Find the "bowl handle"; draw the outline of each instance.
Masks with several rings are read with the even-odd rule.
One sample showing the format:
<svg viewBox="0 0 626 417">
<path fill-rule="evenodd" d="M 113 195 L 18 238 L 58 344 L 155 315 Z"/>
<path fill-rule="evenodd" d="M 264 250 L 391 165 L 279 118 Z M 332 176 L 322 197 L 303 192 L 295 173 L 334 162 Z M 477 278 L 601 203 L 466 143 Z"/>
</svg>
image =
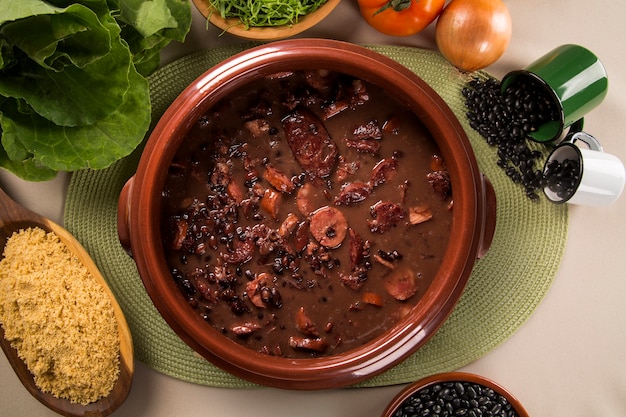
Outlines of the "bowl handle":
<svg viewBox="0 0 626 417">
<path fill-rule="evenodd" d="M 120 196 L 118 201 L 117 218 L 117 226 L 118 238 L 122 246 L 127 253 L 132 256 L 131 246 L 130 223 L 130 197 L 134 181 L 134 175 L 125 183 L 120 193 Z"/>
<path fill-rule="evenodd" d="M 485 256 L 492 243 L 495 232 L 497 213 L 497 201 L 494 187 L 491 182 L 486 176 L 482 175 L 483 181 L 483 225 L 479 248 L 478 250 L 477 257 L 479 259 Z"/>
</svg>

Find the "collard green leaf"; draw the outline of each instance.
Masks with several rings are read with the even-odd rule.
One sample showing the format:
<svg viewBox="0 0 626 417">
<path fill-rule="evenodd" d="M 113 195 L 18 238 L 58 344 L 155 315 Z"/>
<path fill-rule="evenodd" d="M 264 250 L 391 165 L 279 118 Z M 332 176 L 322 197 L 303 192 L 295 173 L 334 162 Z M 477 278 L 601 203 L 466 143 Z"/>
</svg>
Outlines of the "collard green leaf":
<svg viewBox="0 0 626 417">
<path fill-rule="evenodd" d="M 150 75 L 159 66 L 159 51 L 172 41 L 184 41 L 191 24 L 190 2 L 185 0 L 160 0 L 152 2 L 153 13 L 162 8 L 164 15 L 168 9 L 167 15 L 172 17 L 178 24 L 169 27 L 162 25 L 158 19 L 147 19 L 135 20 L 129 15 L 117 17 L 122 29 L 122 37 L 128 44 L 134 58 L 134 63 L 140 73 L 145 76 Z M 133 4 L 142 1 L 134 0 L 111 0 L 121 9 L 132 9 Z M 152 32 L 148 37 L 144 34 Z"/>
<path fill-rule="evenodd" d="M 12 55 L 11 47 L 8 42 L 4 39 L 0 38 L 0 71 L 10 67 L 13 62 L 15 61 Z"/>
<path fill-rule="evenodd" d="M 29 115 L 17 110 L 14 102 L 12 113 L 5 112 L 0 119 L 3 135 L 2 140 L 11 161 L 29 161 L 42 167 L 57 171 L 71 171 L 88 168 L 101 169 L 110 166 L 113 162 L 130 154 L 142 140 L 150 122 L 150 110 L 146 105 L 149 101 L 149 90 L 147 80 L 141 76 L 133 69 L 130 76 L 133 87 L 129 89 L 119 109 L 107 117 L 91 125 L 72 127 L 58 126 L 34 113 Z M 0 160 L 5 168 L 10 169 L 12 165 Z"/>
<path fill-rule="evenodd" d="M 2 28 L 0 35 L 9 42 L 26 54 L 27 57 L 43 68 L 50 70 L 60 71 L 67 65 L 82 67 L 105 56 L 110 51 L 111 37 L 117 35 L 101 23 L 97 15 L 90 10 L 80 5 L 74 5 L 67 9 L 54 9 L 59 13 L 47 15 L 39 15 L 7 23 Z"/>
<path fill-rule="evenodd" d="M 183 42 L 185 40 L 186 36 L 190 29 L 191 23 L 191 9 L 190 2 L 185 0 L 165 0 L 166 6 L 170 11 L 172 16 L 175 18 L 179 25 L 175 28 L 164 28 L 161 32 L 162 37 L 171 41 Z"/>
<path fill-rule="evenodd" d="M 0 147 L 0 166 L 8 171 L 13 173 L 22 179 L 29 181 L 46 181 L 54 179 L 59 172 L 42 166 L 34 160 L 32 158 L 19 161 L 15 161 L 11 160 L 7 157 L 6 153 L 2 147 Z"/>
<path fill-rule="evenodd" d="M 171 13 L 166 4 L 166 0 L 124 0 L 120 2 L 120 13 L 117 19 L 133 26 L 143 37 L 149 37 L 162 30 L 168 28 L 178 28 L 178 23 Z"/>
<path fill-rule="evenodd" d="M 57 175 L 57 171 L 44 166 L 33 158 L 33 155 L 26 150 L 20 143 L 15 141 L 15 125 L 11 119 L 0 113 L 0 123 L 2 135 L 2 145 L 0 148 L 0 167 L 12 172 L 23 179 L 31 181 L 43 181 L 52 179 Z"/>
<path fill-rule="evenodd" d="M 0 9 L 2 12 L 0 15 L 0 25 L 9 22 L 33 16 L 56 13 L 55 12 L 57 8 L 50 3 L 39 0 L 21 0 L 17 1 L 11 0 L 0 0 Z"/>
<path fill-rule="evenodd" d="M 160 63 L 160 57 L 159 48 L 155 47 L 155 48 L 142 51 L 142 52 L 134 57 L 134 64 L 138 72 L 143 75 L 147 76 L 153 73 L 159 67 Z"/>
<path fill-rule="evenodd" d="M 101 169 L 130 154 L 142 141 L 149 127 L 151 109 L 147 77 L 159 66 L 161 49 L 173 40 L 183 41 L 191 25 L 190 1 L 183 0 L 0 0 L 0 166 L 25 179 L 34 181 L 50 179 L 60 170 L 71 171 L 87 168 Z"/>
<path fill-rule="evenodd" d="M 76 126 L 90 124 L 109 115 L 120 106 L 122 98 L 129 86 L 128 73 L 132 63 L 132 57 L 128 49 L 119 39 L 120 28 L 110 15 L 96 16 L 94 12 L 81 5 L 76 4 L 65 9 L 69 15 L 80 15 L 89 16 L 83 21 L 95 23 L 91 30 L 108 32 L 113 40 L 110 44 L 108 53 L 96 60 L 83 66 L 66 65 L 59 72 L 40 65 L 26 57 L 20 60 L 20 64 L 0 78 L 0 94 L 9 97 L 21 98 L 30 104 L 35 111 L 45 118 L 61 126 Z M 22 31 L 25 38 L 29 38 L 32 32 Z M 13 44 L 18 45 L 22 44 L 12 38 Z"/>
</svg>

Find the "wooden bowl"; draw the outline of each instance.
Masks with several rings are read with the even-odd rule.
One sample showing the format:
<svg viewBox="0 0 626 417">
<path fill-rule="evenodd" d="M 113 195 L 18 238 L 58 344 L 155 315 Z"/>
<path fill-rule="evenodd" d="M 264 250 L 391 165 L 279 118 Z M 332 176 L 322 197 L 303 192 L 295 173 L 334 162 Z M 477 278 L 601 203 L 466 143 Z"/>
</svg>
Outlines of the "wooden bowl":
<svg viewBox="0 0 626 417">
<path fill-rule="evenodd" d="M 470 373 L 460 372 L 449 372 L 434 375 L 424 378 L 407 386 L 392 400 L 384 411 L 381 417 L 393 417 L 405 402 L 410 402 L 410 398 L 419 393 L 425 395 L 423 399 L 413 402 L 413 408 L 423 407 L 428 408 L 426 404 L 430 399 L 442 408 L 453 407 L 453 397 L 464 398 L 467 402 L 474 400 L 481 403 L 474 403 L 467 406 L 461 404 L 458 408 L 466 408 L 466 414 L 459 410 L 449 411 L 450 415 L 473 415 L 469 410 L 474 409 L 475 415 L 481 415 L 474 408 L 488 408 L 490 412 L 493 406 L 503 409 L 508 408 L 513 411 L 517 417 L 530 417 L 520 402 L 513 395 L 500 385 L 482 376 Z M 483 389 L 482 394 L 475 391 L 469 392 L 466 385 L 457 386 L 457 383 L 479 386 Z M 421 409 L 414 409 L 415 415 L 431 415 Z M 488 391 L 493 389 L 493 404 L 485 402 L 489 399 Z M 436 386 L 440 386 L 442 390 L 431 389 Z M 502 414 L 494 413 L 489 415 L 498 416 Z M 438 390 L 436 394 L 432 393 Z M 451 414 L 456 412 L 460 414 Z"/>
<path fill-rule="evenodd" d="M 109 415 L 119 408 L 125 401 L 130 391 L 134 373 L 134 358 L 131 332 L 123 312 L 107 283 L 88 253 L 76 238 L 61 226 L 17 204 L 0 189 L 0 260 L 8 239 L 17 231 L 31 227 L 40 228 L 48 232 L 54 232 L 75 257 L 87 268 L 109 297 L 114 313 L 118 328 L 120 349 L 119 358 L 119 376 L 110 393 L 94 402 L 85 405 L 74 403 L 64 398 L 55 397 L 50 393 L 41 391 L 36 384 L 33 376 L 17 351 L 5 337 L 4 327 L 0 326 L 0 345 L 21 383 L 34 398 L 58 414 L 68 417 L 81 417 L 85 416 L 102 417 Z"/>
<path fill-rule="evenodd" d="M 202 15 L 208 19 L 215 26 L 232 35 L 246 39 L 264 41 L 269 41 L 283 39 L 296 35 L 312 27 L 321 21 L 333 11 L 335 7 L 339 4 L 340 0 L 329 0 L 315 11 L 307 15 L 301 17 L 296 24 L 272 27 L 251 27 L 247 28 L 239 19 L 233 18 L 226 19 L 222 18 L 218 11 L 210 5 L 209 0 L 193 0 L 193 2 Z"/>
</svg>

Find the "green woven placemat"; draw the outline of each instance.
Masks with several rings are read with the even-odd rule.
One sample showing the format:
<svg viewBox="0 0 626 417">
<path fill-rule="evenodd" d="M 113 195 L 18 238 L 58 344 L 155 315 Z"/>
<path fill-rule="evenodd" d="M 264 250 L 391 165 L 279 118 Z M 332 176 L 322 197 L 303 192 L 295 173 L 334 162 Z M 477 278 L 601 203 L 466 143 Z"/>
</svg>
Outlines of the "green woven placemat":
<svg viewBox="0 0 626 417">
<path fill-rule="evenodd" d="M 462 122 L 469 136 L 481 169 L 493 183 L 497 198 L 497 227 L 492 245 L 486 257 L 477 262 L 464 293 L 456 308 L 437 334 L 417 352 L 402 363 L 380 375 L 363 382 L 358 386 L 380 386 L 410 382 L 430 374 L 457 369 L 481 357 L 512 335 L 529 317 L 549 289 L 561 260 L 567 236 L 567 207 L 550 204 L 544 199 L 539 203 L 530 202 L 518 187 L 511 182 L 496 164 L 495 151 L 467 125 L 461 89 L 468 77 L 451 66 L 436 52 L 407 47 L 367 46 L 399 62 L 418 74 L 442 96 Z M 177 337 L 157 312 L 144 289 L 133 262 L 118 243 L 116 224 L 117 199 L 123 184 L 135 171 L 139 157 L 137 153 L 105 170 L 73 173 L 69 186 L 64 218 L 65 225 L 85 246 L 109 283 L 127 317 L 132 333 L 136 358 L 155 370 L 186 381 L 218 387 L 243 388 L 255 386 L 217 368 L 201 358 Z M 183 89 L 199 75 L 224 59 L 253 45 L 245 44 L 197 52 L 162 68 L 150 77 L 154 124 Z M 477 76 L 488 77 L 487 73 L 479 72 Z"/>
</svg>

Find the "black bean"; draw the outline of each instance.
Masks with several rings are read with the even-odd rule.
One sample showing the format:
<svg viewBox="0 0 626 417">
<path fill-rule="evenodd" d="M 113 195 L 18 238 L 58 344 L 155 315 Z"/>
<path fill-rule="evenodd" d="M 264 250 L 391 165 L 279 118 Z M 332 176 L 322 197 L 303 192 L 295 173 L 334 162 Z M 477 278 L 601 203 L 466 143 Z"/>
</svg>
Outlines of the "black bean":
<svg viewBox="0 0 626 417">
<path fill-rule="evenodd" d="M 517 417 L 517 413 L 513 410 L 512 406 L 504 396 L 495 392 L 492 389 L 479 384 L 463 381 L 455 381 L 450 383 L 434 384 L 426 387 L 413 394 L 404 401 L 394 413 L 394 417 L 437 416 L 469 416 L 473 417 L 502 416 Z"/>
<path fill-rule="evenodd" d="M 544 173 L 546 186 L 560 198 L 562 199 L 566 199 L 574 193 L 580 177 L 580 166 L 578 160 L 572 160 L 566 159 L 560 162 L 554 160 L 547 164 L 546 169 Z"/>
<path fill-rule="evenodd" d="M 456 382 L 454 386 L 455 388 L 456 393 L 459 397 L 463 397 L 463 396 L 465 393 L 465 389 L 464 385 L 459 382 Z"/>
<path fill-rule="evenodd" d="M 470 122 L 470 126 L 482 136 L 490 146 L 497 147 L 498 159 L 498 166 L 505 170 L 513 182 L 521 184 L 524 189 L 531 187 L 535 188 L 532 193 L 525 191 L 529 198 L 535 199 L 537 189 L 543 187 L 544 182 L 532 176 L 525 177 L 523 174 L 536 170 L 538 161 L 543 153 L 529 148 L 530 143 L 526 137 L 528 133 L 537 129 L 539 125 L 547 121 L 559 119 L 558 113 L 544 90 L 539 87 L 532 79 L 514 83 L 501 94 L 499 81 L 491 78 L 485 80 L 475 79 L 471 80 L 463 90 L 463 95 L 466 99 L 467 117 Z M 509 169 L 511 166 L 523 175 L 512 175 L 513 171 Z"/>
</svg>

